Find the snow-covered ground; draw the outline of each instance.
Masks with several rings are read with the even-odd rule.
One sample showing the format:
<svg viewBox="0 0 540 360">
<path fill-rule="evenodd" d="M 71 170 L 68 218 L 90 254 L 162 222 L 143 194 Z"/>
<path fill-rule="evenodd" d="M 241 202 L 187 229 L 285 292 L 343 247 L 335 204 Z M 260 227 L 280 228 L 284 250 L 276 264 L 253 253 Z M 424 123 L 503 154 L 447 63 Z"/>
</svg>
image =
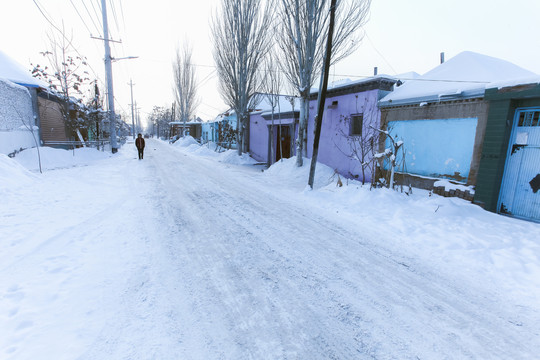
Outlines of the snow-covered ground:
<svg viewBox="0 0 540 360">
<path fill-rule="evenodd" d="M 172 145 L 148 139 L 144 160 L 138 161 L 134 144 L 126 144 L 115 156 L 89 149 L 66 151 L 40 148 L 44 173 L 37 172 L 37 152 L 28 149 L 13 159 L 0 155 L 0 359 L 467 359 L 537 359 L 540 339 L 540 225 L 492 214 L 460 199 L 443 198 L 417 189 L 410 196 L 385 189 L 372 191 L 352 181 L 338 188 L 332 170 L 319 164 L 315 191 L 306 190 L 307 167 L 296 169 L 293 160 L 280 162 L 264 172 L 248 158 L 240 160 L 230 152 L 218 154 L 183 140 Z"/>
</svg>

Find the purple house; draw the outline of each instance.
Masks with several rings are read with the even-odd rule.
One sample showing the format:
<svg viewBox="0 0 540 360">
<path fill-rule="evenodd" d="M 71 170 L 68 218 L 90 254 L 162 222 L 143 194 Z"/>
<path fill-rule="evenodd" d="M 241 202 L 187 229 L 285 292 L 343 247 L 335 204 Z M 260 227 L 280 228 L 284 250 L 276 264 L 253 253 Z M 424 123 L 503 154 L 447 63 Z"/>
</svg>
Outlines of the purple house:
<svg viewBox="0 0 540 360">
<path fill-rule="evenodd" d="M 385 76 L 376 76 L 356 81 L 344 80 L 333 83 L 328 88 L 320 140 L 318 161 L 333 168 L 343 176 L 367 182 L 371 180 L 371 171 L 367 168 L 374 150 L 378 149 L 377 133 L 372 127 L 379 128 L 380 114 L 377 104 L 379 100 L 393 90 L 396 79 Z M 298 129 L 299 107 L 298 99 L 291 104 L 290 99 L 280 95 L 280 106 L 274 108 L 272 127 L 272 112 L 267 100 L 261 101 L 258 111 L 251 112 L 250 123 L 250 150 L 252 157 L 261 162 L 273 163 L 281 158 L 288 158 L 296 155 L 295 142 Z M 317 105 L 317 90 L 313 90 L 310 96 L 310 110 L 308 122 L 306 157 L 310 158 L 313 150 L 314 118 Z"/>
<path fill-rule="evenodd" d="M 257 104 L 250 113 L 249 137 L 250 153 L 255 160 L 271 164 L 283 158 L 290 158 L 296 154 L 294 143 L 295 141 L 298 128 L 299 114 L 299 103 L 298 98 L 281 95 L 273 95 L 259 94 Z"/>
<path fill-rule="evenodd" d="M 323 118 L 319 148 L 318 161 L 334 169 L 340 174 L 348 178 L 355 178 L 364 182 L 371 181 L 372 154 L 378 150 L 378 132 L 380 121 L 380 112 L 377 104 L 380 99 L 392 91 L 397 80 L 387 76 L 378 75 L 373 77 L 355 81 L 345 80 L 333 83 L 328 87 Z M 308 119 L 307 157 L 311 157 L 313 149 L 314 119 L 317 106 L 317 89 L 311 92 L 309 120 Z"/>
</svg>

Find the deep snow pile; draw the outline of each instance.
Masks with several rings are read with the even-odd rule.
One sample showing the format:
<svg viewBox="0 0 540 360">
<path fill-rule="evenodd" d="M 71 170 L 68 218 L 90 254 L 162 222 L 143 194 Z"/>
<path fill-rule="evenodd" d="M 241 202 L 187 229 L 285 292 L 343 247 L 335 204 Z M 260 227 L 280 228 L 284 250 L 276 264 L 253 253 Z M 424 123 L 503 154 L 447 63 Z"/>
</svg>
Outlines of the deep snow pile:
<svg viewBox="0 0 540 360">
<path fill-rule="evenodd" d="M 220 162 L 238 165 L 247 165 L 254 164 L 257 162 L 247 154 L 243 154 L 239 157 L 236 150 L 227 150 L 219 152 L 215 151 L 216 147 L 215 143 L 199 144 L 192 136 L 186 136 L 181 138 L 174 143 L 173 146 L 180 148 L 184 151 L 195 155 L 213 158 L 216 158 Z"/>
<path fill-rule="evenodd" d="M 300 168 L 296 166 L 296 157 L 285 159 L 283 159 L 273 164 L 269 169 L 265 171 L 265 174 L 276 179 L 283 183 L 288 183 L 298 188 L 307 184 L 307 180 L 309 176 L 311 159 L 305 158 L 302 160 L 304 165 Z M 321 163 L 317 163 L 314 182 L 314 188 L 317 189 L 321 187 L 326 186 L 332 183 L 336 183 L 339 176 L 333 169 Z"/>
<path fill-rule="evenodd" d="M 384 188 L 372 190 L 356 181 L 349 181 L 347 186 L 336 187 L 335 182 L 317 191 L 303 193 L 314 206 L 322 206 L 335 209 L 336 215 L 349 221 L 373 224 L 373 236 L 385 233 L 392 242 L 391 247 L 401 251 L 411 257 L 420 257 L 425 262 L 449 272 L 467 272 L 472 282 L 482 283 L 487 278 L 491 279 L 494 288 L 519 302 L 527 303 L 531 306 L 537 306 L 540 295 L 540 224 L 507 217 L 489 212 L 460 198 L 445 198 L 420 189 L 413 189 L 413 193 L 409 195 Z"/>
<path fill-rule="evenodd" d="M 17 154 L 14 159 L 26 168 L 33 171 L 39 170 L 39 160 L 41 157 L 41 167 L 43 170 L 47 170 L 77 166 L 90 164 L 103 159 L 109 158 L 111 154 L 105 151 L 100 151 L 94 148 L 79 148 L 72 150 L 66 150 L 47 147 L 39 147 L 39 157 L 38 154 L 38 149 L 34 148 L 25 150 Z"/>
<path fill-rule="evenodd" d="M 35 180 L 35 176 L 31 173 L 24 167 L 14 160 L 3 154 L 0 154 L 0 194 L 9 190 L 15 187 L 24 186 L 30 185 Z"/>
</svg>

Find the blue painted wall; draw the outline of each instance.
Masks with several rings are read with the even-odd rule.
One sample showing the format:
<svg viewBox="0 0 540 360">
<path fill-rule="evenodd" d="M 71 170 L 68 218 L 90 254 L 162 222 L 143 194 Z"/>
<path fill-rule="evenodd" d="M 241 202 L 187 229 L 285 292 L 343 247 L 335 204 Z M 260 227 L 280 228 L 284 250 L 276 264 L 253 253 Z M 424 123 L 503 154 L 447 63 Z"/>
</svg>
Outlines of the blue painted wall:
<svg viewBox="0 0 540 360">
<path fill-rule="evenodd" d="M 203 141 L 207 141 L 218 142 L 218 124 L 223 121 L 227 121 L 231 125 L 234 130 L 237 126 L 236 114 L 231 114 L 226 116 L 220 114 L 214 121 L 208 122 L 203 122 L 201 126 L 201 130 L 202 132 L 201 136 Z"/>
<path fill-rule="evenodd" d="M 406 172 L 425 176 L 447 178 L 463 181 L 466 181 L 469 174 L 473 152 L 477 123 L 477 118 L 462 118 L 456 119 L 420 120 L 395 121 L 389 123 L 390 132 L 396 139 L 404 141 Z M 403 155 L 402 151 L 398 156 L 398 163 L 401 163 Z M 390 141 L 387 139 L 386 148 L 390 147 Z"/>
</svg>

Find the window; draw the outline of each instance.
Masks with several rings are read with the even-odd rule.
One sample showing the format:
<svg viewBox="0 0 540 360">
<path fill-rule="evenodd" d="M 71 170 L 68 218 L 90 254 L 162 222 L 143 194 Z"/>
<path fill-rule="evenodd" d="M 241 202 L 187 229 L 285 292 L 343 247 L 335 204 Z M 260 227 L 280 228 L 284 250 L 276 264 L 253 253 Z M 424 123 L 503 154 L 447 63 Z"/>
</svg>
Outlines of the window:
<svg viewBox="0 0 540 360">
<path fill-rule="evenodd" d="M 536 126 L 540 126 L 540 120 L 539 122 L 540 112 L 538 111 L 522 111 L 521 113 L 520 111 L 518 125 L 520 127 Z"/>
<path fill-rule="evenodd" d="M 351 115 L 350 134 L 352 136 L 362 136 L 363 118 L 363 114 L 357 114 L 355 115 Z"/>
</svg>

